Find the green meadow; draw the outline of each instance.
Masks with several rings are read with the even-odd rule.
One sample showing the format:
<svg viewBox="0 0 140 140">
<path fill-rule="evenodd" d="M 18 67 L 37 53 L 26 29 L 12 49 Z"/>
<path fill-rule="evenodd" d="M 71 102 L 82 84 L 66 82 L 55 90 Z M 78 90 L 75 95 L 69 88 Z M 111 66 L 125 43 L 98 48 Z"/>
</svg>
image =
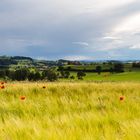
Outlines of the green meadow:
<svg viewBox="0 0 140 140">
<path fill-rule="evenodd" d="M 87 73 L 87 77 L 86 75 L 85 80 L 93 80 L 97 81 L 95 80 L 108 81 L 140 81 L 140 72 L 126 72 L 122 73 L 114 74 L 106 73 L 102 73 L 101 75 L 89 73 Z"/>
<path fill-rule="evenodd" d="M 42 82 L 31 83 L 27 82 L 22 83 L 13 82 L 5 84 L 5 88 L 0 90 L 0 140 L 139 140 L 140 138 L 140 82 L 103 82 L 99 83 L 93 82 L 83 82 L 77 83 L 79 82 L 56 82 L 52 83 Z M 120 97 L 123 97 L 123 100 L 120 100 Z M 87 76 L 86 79 L 91 78 Z"/>
<path fill-rule="evenodd" d="M 136 81 L 140 82 L 140 72 L 138 71 L 134 71 L 136 72 L 132 72 L 116 73 L 114 74 L 103 72 L 99 75 L 96 73 L 89 73 L 91 72 L 86 73 L 86 76 L 82 78 L 84 79 L 81 81 L 99 81 L 108 82 L 106 81 L 111 82 L 118 82 L 125 81 L 129 82 L 130 81 L 134 82 Z M 81 80 L 77 80 L 76 74 L 75 72 L 71 72 L 71 75 L 75 76 L 75 79 L 73 80 L 70 81 L 80 81 Z M 71 80 L 69 79 L 61 79 L 58 81 L 69 81 Z"/>
</svg>

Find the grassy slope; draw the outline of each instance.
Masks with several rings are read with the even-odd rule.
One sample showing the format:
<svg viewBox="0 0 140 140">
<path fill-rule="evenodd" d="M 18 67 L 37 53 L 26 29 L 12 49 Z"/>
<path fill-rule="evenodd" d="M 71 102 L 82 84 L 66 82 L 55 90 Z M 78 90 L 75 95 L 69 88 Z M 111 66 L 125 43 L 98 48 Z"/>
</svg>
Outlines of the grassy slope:
<svg viewBox="0 0 140 140">
<path fill-rule="evenodd" d="M 64 83 L 22 83 L 8 84 L 4 90 L 0 89 L 0 139 L 3 140 L 70 140 L 88 140 L 92 139 L 103 140 L 136 140 L 140 139 L 140 93 L 139 91 L 140 83 L 132 83 L 128 82 L 118 83 L 103 83 L 99 84 L 95 83 Z M 18 98 L 22 95 L 26 95 L 26 101 L 22 101 Z M 125 95 L 125 100 L 121 102 L 118 98 L 122 95 Z M 46 89 L 41 88 L 46 84 Z"/>
<path fill-rule="evenodd" d="M 122 81 L 140 81 L 140 72 L 124 72 L 126 73 L 113 74 L 107 73 L 103 73 L 100 75 L 99 75 L 96 73 L 86 73 L 86 76 L 84 77 L 84 81 L 119 81 L 117 82 Z M 69 79 L 62 79 L 59 81 L 69 81 Z M 74 75 L 76 77 L 76 73 L 72 72 L 71 75 Z M 76 80 L 78 78 L 74 79 Z"/>
<path fill-rule="evenodd" d="M 93 80 L 91 79 L 96 80 L 111 81 L 140 81 L 140 72 L 124 72 L 126 73 L 114 74 L 105 74 L 105 73 L 100 75 L 94 74 L 87 74 L 87 77 L 84 79 L 89 80 Z"/>
<path fill-rule="evenodd" d="M 107 64 L 102 64 L 98 63 L 100 64 L 86 65 L 65 65 L 64 68 L 72 67 L 70 68 L 74 69 L 83 70 L 84 69 L 89 70 L 93 70 L 94 69 L 95 70 L 97 66 L 101 66 L 102 68 L 102 70 L 107 69 L 109 69 L 113 67 L 113 65 Z M 133 69 L 132 64 L 124 64 L 124 70 L 127 71 L 131 70 L 135 71 L 136 70 L 140 70 L 139 68 L 134 68 Z"/>
</svg>

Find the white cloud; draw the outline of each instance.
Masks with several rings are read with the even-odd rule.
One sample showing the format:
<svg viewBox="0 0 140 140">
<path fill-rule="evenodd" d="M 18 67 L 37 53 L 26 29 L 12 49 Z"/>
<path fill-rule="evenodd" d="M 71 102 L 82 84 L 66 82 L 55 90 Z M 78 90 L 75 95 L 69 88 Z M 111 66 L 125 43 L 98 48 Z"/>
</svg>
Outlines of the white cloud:
<svg viewBox="0 0 140 140">
<path fill-rule="evenodd" d="M 115 50 L 120 49 L 130 49 L 130 46 L 134 46 L 139 44 L 140 18 L 140 2 L 137 0 L 75 0 L 77 1 L 71 0 L 19 0 L 2 0 L 0 7 L 0 26 L 0 48 L 4 47 L 0 53 L 0 55 L 4 54 L 11 55 L 18 54 L 36 56 L 34 57 L 53 58 L 61 58 L 66 56 L 70 56 L 70 58 L 83 59 L 88 59 L 94 54 L 95 59 L 100 55 L 104 57 L 107 53 L 105 52 L 114 50 L 112 54 L 115 54 Z"/>
<path fill-rule="evenodd" d="M 94 58 L 93 57 L 83 56 L 78 55 L 74 55 L 72 56 L 68 56 L 64 57 L 64 59 L 69 60 L 75 61 L 75 60 L 79 61 L 77 60 L 94 60 Z"/>
<path fill-rule="evenodd" d="M 139 49 L 139 43 L 140 27 L 140 12 L 138 13 L 133 14 L 130 16 L 128 16 L 125 18 L 123 20 L 113 27 L 112 28 L 110 32 L 106 33 L 104 37 L 102 37 L 102 40 L 100 40 L 103 44 L 104 42 L 104 47 L 101 47 L 100 50 L 106 50 L 106 51 L 118 49 Z"/>
<path fill-rule="evenodd" d="M 135 13 L 137 14 L 134 14 L 130 16 L 129 16 L 126 18 L 115 27 L 114 26 L 113 33 L 114 31 L 117 35 L 117 33 L 128 32 L 133 32 L 139 30 L 140 30 L 140 13 Z"/>
<path fill-rule="evenodd" d="M 89 46 L 90 45 L 86 42 L 72 42 L 72 44 L 77 45 L 85 46 Z"/>
<path fill-rule="evenodd" d="M 133 49 L 140 50 L 140 44 L 138 44 L 131 46 L 130 49 Z"/>
</svg>

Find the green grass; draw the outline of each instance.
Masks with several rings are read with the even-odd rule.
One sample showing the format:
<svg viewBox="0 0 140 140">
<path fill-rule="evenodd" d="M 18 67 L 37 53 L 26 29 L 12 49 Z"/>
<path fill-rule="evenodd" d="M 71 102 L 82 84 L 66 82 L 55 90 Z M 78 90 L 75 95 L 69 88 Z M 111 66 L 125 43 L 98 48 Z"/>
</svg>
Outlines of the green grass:
<svg viewBox="0 0 140 140">
<path fill-rule="evenodd" d="M 123 72 L 125 73 L 121 73 L 115 74 L 117 73 L 112 74 L 108 73 L 101 73 L 101 75 L 99 75 L 96 73 L 86 73 L 86 75 L 83 79 L 83 81 L 107 81 L 111 82 L 113 81 L 117 82 L 122 81 L 140 81 L 140 72 Z M 74 72 L 70 72 L 72 73 L 70 74 L 75 76 L 75 80 L 72 81 L 80 81 L 78 80 L 77 80 L 76 73 Z M 70 81 L 70 79 L 61 79 L 58 81 Z"/>
<path fill-rule="evenodd" d="M 140 94 L 139 90 L 140 84 L 139 82 L 121 82 L 117 83 L 113 82 L 101 83 L 90 83 L 86 82 L 78 83 L 69 83 L 58 82 L 54 83 L 13 83 L 7 84 L 5 89 L 0 89 L 0 140 L 92 140 L 140 140 Z M 20 96 L 27 96 L 25 101 L 20 100 Z M 120 96 L 124 96 L 125 100 L 120 102 L 119 98 Z M 46 89 L 43 89 L 42 86 L 46 86 Z"/>
<path fill-rule="evenodd" d="M 94 74 L 90 73 L 86 75 L 88 76 L 85 77 L 85 80 L 96 80 L 111 81 L 140 81 L 140 72 L 124 72 L 126 73 L 113 74 L 105 73 L 100 74 L 102 75 Z"/>
<path fill-rule="evenodd" d="M 90 70 L 95 70 L 97 66 L 101 66 L 102 68 L 102 70 L 109 69 L 113 67 L 114 66 L 110 64 L 106 64 L 99 63 L 95 64 L 89 65 L 91 64 L 83 65 L 65 65 L 64 68 L 72 67 L 70 68 L 78 70 L 85 70 L 83 69 Z M 128 71 L 132 70 L 133 71 L 138 71 L 136 70 L 140 71 L 140 68 L 134 68 L 133 69 L 132 64 L 127 63 L 125 64 L 124 65 L 124 70 L 128 72 Z"/>
</svg>

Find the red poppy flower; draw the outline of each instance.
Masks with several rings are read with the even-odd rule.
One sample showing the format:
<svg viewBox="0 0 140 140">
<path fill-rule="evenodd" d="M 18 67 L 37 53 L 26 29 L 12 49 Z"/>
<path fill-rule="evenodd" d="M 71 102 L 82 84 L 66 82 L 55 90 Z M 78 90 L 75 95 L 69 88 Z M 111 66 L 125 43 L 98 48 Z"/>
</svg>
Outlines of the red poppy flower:
<svg viewBox="0 0 140 140">
<path fill-rule="evenodd" d="M 21 96 L 20 98 L 21 100 L 25 100 L 27 98 L 25 96 Z"/>
<path fill-rule="evenodd" d="M 1 82 L 1 85 L 4 85 L 4 82 Z"/>
<path fill-rule="evenodd" d="M 120 101 L 123 101 L 124 100 L 124 96 L 120 96 Z"/>
<path fill-rule="evenodd" d="M 4 84 L 2 87 L 1 85 L 1 89 L 4 89 L 5 88 Z"/>
</svg>

